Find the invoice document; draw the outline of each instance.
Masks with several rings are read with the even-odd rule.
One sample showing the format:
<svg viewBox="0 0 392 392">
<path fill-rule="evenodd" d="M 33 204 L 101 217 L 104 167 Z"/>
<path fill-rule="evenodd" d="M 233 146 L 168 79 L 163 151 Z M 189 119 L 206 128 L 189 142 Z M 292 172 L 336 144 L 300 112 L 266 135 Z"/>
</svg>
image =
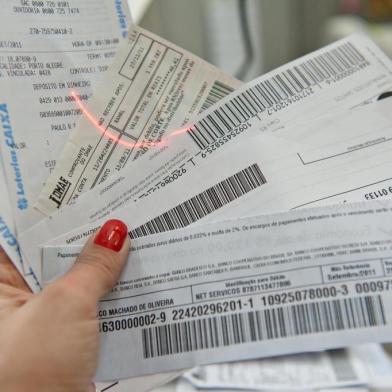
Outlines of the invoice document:
<svg viewBox="0 0 392 392">
<path fill-rule="evenodd" d="M 246 135 L 276 131 L 292 125 L 304 118 L 309 120 L 318 116 L 354 107 L 378 97 L 392 86 L 392 72 L 391 62 L 369 39 L 361 35 L 354 35 L 290 63 L 255 80 L 236 90 L 214 107 L 209 109 L 197 119 L 192 121 L 193 125 L 172 130 L 168 137 L 156 146 L 148 142 L 149 151 L 144 155 L 144 165 L 152 168 L 147 175 L 142 176 L 143 191 L 136 189 L 140 185 L 134 179 L 140 171 L 134 167 L 127 172 L 132 179 L 133 195 L 144 197 L 161 188 L 159 179 L 168 184 L 174 181 L 183 174 L 189 175 L 197 163 L 207 155 L 216 153 Z M 111 150 L 117 160 L 122 140 L 137 124 L 133 118 L 139 115 L 130 110 L 123 109 L 114 113 L 110 120 L 101 115 L 103 123 L 88 121 L 91 113 L 86 114 L 86 122 L 89 122 L 89 133 L 95 136 L 95 144 L 83 143 L 81 132 L 75 140 L 64 155 L 64 164 L 58 165 L 58 169 L 47 182 L 36 207 L 48 215 L 61 206 L 73 200 L 83 191 L 98 183 L 105 176 L 104 161 L 111 160 Z M 102 94 L 107 110 L 113 108 L 111 102 L 118 102 L 113 92 L 119 83 L 112 84 L 112 80 L 106 80 Z M 146 146 L 145 141 L 141 146 L 127 139 L 128 149 L 127 155 Z M 176 156 L 182 165 L 181 171 L 171 169 L 171 161 Z M 122 56 L 133 53 L 138 47 L 137 41 Z M 172 150 L 172 155 L 163 159 L 161 152 L 166 149 Z M 161 169 L 166 174 L 156 177 L 157 160 Z M 172 148 L 175 143 L 183 154 L 178 158 L 179 151 Z M 123 128 L 113 124 L 117 117 Z M 117 72 L 122 74 L 121 62 L 116 68 Z"/>
<path fill-rule="evenodd" d="M 32 207 L 47 177 L 53 169 L 57 159 L 70 132 L 78 123 L 83 114 L 75 105 L 75 98 L 70 92 L 77 91 L 77 100 L 88 102 L 99 79 L 104 75 L 112 61 L 120 41 L 126 38 L 130 22 L 130 17 L 127 0 L 110 1 L 104 0 L 32 1 L 8 0 L 3 2 L 0 11 L 0 146 L 7 178 L 11 202 L 18 234 L 41 219 L 41 215 Z"/>
<path fill-rule="evenodd" d="M 392 314 L 391 278 L 392 270 L 392 199 L 376 201 L 344 204 L 297 210 L 255 217 L 222 221 L 134 239 L 128 262 L 117 284 L 109 294 L 101 300 L 98 312 L 102 342 L 97 378 L 106 380 L 170 370 L 217 362 L 223 362 L 334 348 L 369 342 L 391 342 Z M 44 268 L 48 270 L 48 277 L 54 278 L 68 269 L 81 247 L 45 247 L 44 256 Z"/>
<path fill-rule="evenodd" d="M 387 100 L 339 114 L 340 122 L 333 123 L 323 118 L 312 122 L 303 127 L 282 131 L 282 137 L 262 135 L 238 143 L 224 153 L 208 155 L 201 166 L 189 176 L 153 193 L 148 197 L 116 209 L 118 193 L 111 193 L 115 187 L 108 188 L 106 193 L 98 193 L 94 190 L 82 196 L 77 203 L 45 220 L 21 236 L 21 245 L 30 252 L 30 256 L 39 272 L 41 265 L 41 245 L 58 235 L 69 232 L 52 241 L 57 244 L 82 243 L 109 217 L 116 217 L 129 223 L 132 236 L 136 237 L 184 227 L 197 221 L 231 218 L 286 209 L 297 208 L 303 205 L 363 200 L 388 197 L 392 192 L 391 163 L 389 158 L 391 151 L 392 121 L 389 102 Z M 75 229 L 75 225 L 82 224 L 86 221 L 91 221 L 89 225 Z M 294 140 L 284 140 L 284 133 L 288 134 Z M 317 156 L 321 158 L 313 162 L 306 159 Z M 294 143 L 295 137 L 301 142 Z"/>
</svg>

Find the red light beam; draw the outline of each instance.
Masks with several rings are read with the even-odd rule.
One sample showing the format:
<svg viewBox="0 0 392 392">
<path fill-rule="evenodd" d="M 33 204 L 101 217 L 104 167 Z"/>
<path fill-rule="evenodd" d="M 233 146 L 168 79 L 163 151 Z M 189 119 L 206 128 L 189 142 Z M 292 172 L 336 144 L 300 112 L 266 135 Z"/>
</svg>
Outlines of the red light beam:
<svg viewBox="0 0 392 392">
<path fill-rule="evenodd" d="M 112 133 L 99 124 L 99 122 L 95 116 L 86 108 L 75 91 L 71 90 L 70 94 L 74 99 L 76 104 L 82 112 L 87 119 L 102 136 L 124 146 L 131 149 L 135 148 L 152 147 L 161 147 L 168 144 L 168 138 L 175 137 L 188 131 L 188 127 L 181 128 L 172 132 L 160 141 L 150 142 L 130 142 L 123 140 L 119 139 L 119 135 L 116 135 Z"/>
</svg>

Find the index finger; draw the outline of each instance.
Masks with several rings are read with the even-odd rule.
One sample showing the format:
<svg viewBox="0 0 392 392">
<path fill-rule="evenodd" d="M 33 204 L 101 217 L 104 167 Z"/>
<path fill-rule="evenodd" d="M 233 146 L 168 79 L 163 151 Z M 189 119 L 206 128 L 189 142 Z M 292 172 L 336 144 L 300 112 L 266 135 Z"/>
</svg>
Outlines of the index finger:
<svg viewBox="0 0 392 392">
<path fill-rule="evenodd" d="M 73 289 L 86 294 L 86 296 L 96 302 L 112 289 L 119 277 L 128 257 L 130 246 L 130 240 L 128 236 L 128 230 L 125 224 L 121 221 L 114 219 L 106 222 L 101 228 L 98 233 L 94 235 L 88 240 L 74 265 L 64 276 L 57 280 L 57 284 L 64 284 Z"/>
</svg>

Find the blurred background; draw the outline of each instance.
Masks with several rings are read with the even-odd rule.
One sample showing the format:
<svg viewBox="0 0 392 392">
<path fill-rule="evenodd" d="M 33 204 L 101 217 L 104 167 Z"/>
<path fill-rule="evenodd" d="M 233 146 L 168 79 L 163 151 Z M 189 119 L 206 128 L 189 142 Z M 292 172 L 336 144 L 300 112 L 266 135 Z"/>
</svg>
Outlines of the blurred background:
<svg viewBox="0 0 392 392">
<path fill-rule="evenodd" d="M 370 35 L 387 54 L 392 58 L 392 0 L 129 0 L 133 18 L 137 24 L 164 37 L 196 54 L 242 80 L 248 81 L 291 60 L 354 32 L 363 31 Z"/>
</svg>

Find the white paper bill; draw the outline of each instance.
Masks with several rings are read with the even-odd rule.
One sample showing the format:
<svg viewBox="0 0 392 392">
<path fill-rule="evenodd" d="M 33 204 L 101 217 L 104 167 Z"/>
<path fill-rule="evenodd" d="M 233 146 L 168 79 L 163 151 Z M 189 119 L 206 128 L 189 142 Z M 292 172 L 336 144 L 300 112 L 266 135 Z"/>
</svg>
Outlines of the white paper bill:
<svg viewBox="0 0 392 392">
<path fill-rule="evenodd" d="M 301 143 L 296 143 L 270 136 L 256 137 L 232 147 L 225 153 L 205 160 L 199 171 L 166 189 L 164 200 L 161 193 L 153 193 L 151 197 L 113 212 L 118 217 L 128 221 L 135 237 L 181 227 L 212 216 L 234 217 L 243 215 L 245 211 L 264 213 L 269 211 L 295 208 L 301 205 L 325 200 L 331 203 L 337 200 L 339 193 L 343 193 L 347 200 L 364 200 L 391 195 L 389 170 L 391 165 L 389 157 L 390 149 L 392 116 L 390 110 L 391 102 L 387 101 L 339 115 L 340 119 L 333 122 L 322 119 L 297 129 L 289 129 L 282 131 L 281 136 L 288 135 L 294 139 L 298 139 Z M 240 188 L 223 195 L 217 189 L 220 182 L 231 184 L 230 180 L 239 172 L 256 164 L 261 173 L 254 173 L 255 178 L 244 178 L 239 183 Z M 77 205 L 69 208 L 59 221 L 54 217 L 46 222 L 48 233 L 55 233 L 56 226 L 71 227 L 70 222 L 76 223 L 78 210 Z M 71 243 L 75 241 L 83 241 L 86 236 L 77 234 L 90 232 L 100 225 L 101 219 L 83 231 L 79 228 L 55 240 L 58 243 Z M 86 195 L 84 212 L 88 211 L 88 204 L 93 204 L 92 195 Z M 312 163 L 306 161 L 308 156 L 319 156 L 318 162 Z M 106 218 L 106 214 L 98 215 L 99 208 L 96 202 L 94 217 Z M 380 182 L 387 192 L 377 192 Z M 181 206 L 189 211 L 181 218 Z M 208 191 L 216 192 L 208 197 Z M 139 225 L 143 219 L 145 224 Z M 371 142 L 378 139 L 378 143 Z M 26 237 L 33 238 L 33 234 Z M 151 220 L 145 221 L 148 216 Z"/>
<path fill-rule="evenodd" d="M 362 345 L 351 348 L 350 350 L 366 367 L 366 372 L 368 373 L 369 383 L 368 384 L 372 391 L 392 390 L 392 361 L 390 355 L 384 350 L 382 346 L 373 344 L 375 345 Z"/>
<path fill-rule="evenodd" d="M 185 379 L 182 378 L 178 380 L 173 388 L 174 392 L 200 392 L 200 390 L 195 387 Z M 203 392 L 217 392 L 216 389 L 203 389 Z M 243 390 L 240 390 L 230 389 L 230 392 L 243 392 Z"/>
<path fill-rule="evenodd" d="M 219 155 L 209 154 L 202 160 L 203 164 L 189 176 L 144 198 L 119 209 L 125 198 L 112 198 L 122 194 L 128 199 L 134 195 L 124 190 L 129 186 L 126 181 L 115 181 L 104 188 L 97 188 L 81 197 L 77 203 L 47 219 L 23 234 L 20 238 L 22 249 L 26 251 L 39 273 L 41 256 L 39 246 L 64 232 L 71 231 L 55 241 L 58 245 L 77 241 L 82 242 L 110 215 L 127 220 L 137 236 L 186 226 L 201 219 L 216 219 L 221 212 L 232 217 L 247 215 L 250 205 L 252 214 L 292 208 L 319 200 L 324 203 L 348 200 L 360 200 L 383 196 L 383 192 L 391 193 L 392 181 L 390 175 L 391 163 L 389 158 L 392 120 L 389 101 L 384 101 L 339 115 L 343 125 L 330 129 L 328 120 L 315 121 L 302 128 L 283 130 L 281 135 L 296 135 L 302 143 L 298 144 L 279 138 L 263 136 L 254 137 L 249 141 L 243 140 Z M 303 165 L 303 157 L 319 154 L 329 154 L 334 157 L 312 164 Z M 242 178 L 243 174 L 252 173 L 253 164 L 257 166 L 255 181 Z M 234 190 L 225 195 L 219 187 L 233 187 L 234 183 Z M 143 172 L 143 164 L 137 160 L 134 167 Z M 73 228 L 88 221 L 95 222 L 87 227 Z M 376 134 L 384 142 L 372 143 Z M 367 148 L 352 148 L 365 144 Z M 163 154 L 170 153 L 168 149 Z"/>
<path fill-rule="evenodd" d="M 110 1 L 102 0 L 32 1 L 9 0 L 2 3 L 0 11 L 1 30 L 0 49 L 0 113 L 1 119 L 0 145 L 8 181 L 10 196 L 18 234 L 43 217 L 32 207 L 47 177 L 54 167 L 58 156 L 71 129 L 75 127 L 81 116 L 81 111 L 77 109 L 71 91 L 77 90 L 79 99 L 85 102 L 90 99 L 93 88 L 107 69 L 113 58 L 118 44 L 127 33 L 130 19 L 127 0 Z"/>
<path fill-rule="evenodd" d="M 321 135 L 326 133 L 330 135 L 331 140 L 335 140 L 336 134 L 344 132 L 344 128 L 352 131 L 344 133 L 342 138 L 345 144 L 341 145 L 339 151 L 344 151 L 343 146 L 347 152 L 354 149 L 348 147 L 355 145 L 360 146 L 361 143 L 369 146 L 369 152 L 379 158 L 386 154 L 372 150 L 373 143 L 366 143 L 364 142 L 373 140 L 376 135 L 380 136 L 383 129 L 388 126 L 389 116 L 389 103 L 385 102 L 381 102 L 377 106 L 371 107 L 371 106 L 358 110 L 357 113 L 352 112 L 343 117 L 345 122 L 335 129 L 329 129 L 325 126 L 319 127 L 319 122 L 314 123 L 313 127 L 300 129 L 303 136 L 308 131 L 312 137 L 316 138 L 316 141 L 302 137 L 301 142 L 305 145 L 310 145 L 317 146 L 317 140 L 323 147 L 326 142 L 330 151 L 335 151 L 336 145 L 330 143 L 324 138 L 318 139 L 316 133 L 320 132 Z M 366 168 L 371 167 L 369 163 L 357 167 L 359 178 L 363 181 L 362 184 L 364 184 L 371 179 L 371 183 L 380 173 L 376 173 L 376 177 L 367 177 Z M 267 151 L 273 151 L 270 145 L 266 144 L 265 151 L 256 149 L 259 156 L 265 156 Z M 358 191 L 356 197 L 363 198 L 370 193 L 366 192 L 366 188 Z M 383 133 L 383 139 L 386 143 L 389 139 L 388 134 Z M 343 178 L 346 187 L 344 189 L 348 189 L 350 181 Z M 53 232 L 56 226 L 52 227 L 48 226 L 49 232 Z M 172 196 L 176 196 L 176 190 L 174 187 Z M 389 169 L 385 168 L 386 170 L 384 174 L 388 174 Z M 136 223 L 132 218 L 129 222 Z M 321 151 L 319 147 L 316 151 Z M 342 154 L 342 156 L 347 156 L 347 154 Z M 353 165 L 357 166 L 353 160 Z M 225 165 L 221 161 L 220 165 Z M 201 181 L 196 181 L 199 185 Z M 76 219 L 71 216 L 71 220 Z M 355 122 L 349 122 L 355 119 Z M 206 176 L 203 173 L 201 177 Z M 377 127 L 373 126 L 377 123 Z M 311 188 L 311 184 L 307 185 Z M 150 207 L 146 207 L 148 211 Z M 287 176 L 290 177 L 290 172 Z M 303 181 L 304 184 L 308 181 Z M 347 161 L 344 162 L 349 165 Z M 369 139 L 369 133 L 371 136 Z M 324 149 L 324 152 L 328 150 Z M 211 174 L 211 170 L 208 172 Z"/>
<path fill-rule="evenodd" d="M 12 261 L 19 270 L 23 270 L 23 266 L 20 253 L 18 244 L 15 233 L 15 227 L 12 214 L 10 203 L 8 196 L 8 190 L 3 168 L 2 160 L 0 155 L 0 190 L 1 188 L 0 197 L 0 245 L 8 255 Z"/>
<path fill-rule="evenodd" d="M 117 285 L 100 303 L 99 311 L 102 346 L 97 379 L 113 379 L 165 371 L 198 365 L 342 347 L 363 343 L 392 341 L 392 311 L 392 200 L 385 200 L 321 207 L 196 226 L 134 240 L 130 257 Z M 48 277 L 54 278 L 65 271 L 74 260 L 80 247 L 53 247 L 44 249 L 44 268 Z"/>
<path fill-rule="evenodd" d="M 364 387 L 345 387 L 343 388 L 335 388 L 331 390 L 330 388 L 317 390 L 319 391 L 317 392 L 368 392 L 372 391 L 375 392 L 372 389 Z"/>
<path fill-rule="evenodd" d="M 304 392 L 368 392 L 372 391 L 368 388 L 362 387 L 346 387 L 342 388 L 332 388 L 311 390 L 307 389 L 301 390 Z M 195 387 L 184 379 L 180 379 L 176 384 L 175 388 L 175 392 L 200 392 L 200 389 Z M 230 388 L 229 390 L 221 389 L 221 391 L 239 392 L 243 392 L 243 389 L 236 389 Z M 203 388 L 202 391 L 205 392 L 217 392 L 217 389 L 213 389 Z"/>
<path fill-rule="evenodd" d="M 113 64 L 91 105 L 85 106 L 82 102 L 76 101 L 85 115 L 78 128 L 71 135 L 52 175 L 46 182 L 45 190 L 41 195 L 38 207 L 46 213 L 50 213 L 87 190 L 102 182 L 113 173 L 117 173 L 127 165 L 164 139 L 166 134 L 188 123 L 190 119 L 239 87 L 242 83 L 229 76 L 196 56 L 153 34 L 138 27 L 133 27 L 130 31 L 129 40 L 121 46 Z"/>
<path fill-rule="evenodd" d="M 39 285 L 31 269 L 25 272 L 23 267 L 23 263 L 16 235 L 15 227 L 12 214 L 12 211 L 8 195 L 8 189 L 3 169 L 2 160 L 0 155 L 0 190 L 1 188 L 0 197 L 0 246 L 6 253 L 14 265 L 23 277 L 33 292 L 39 291 Z"/>
<path fill-rule="evenodd" d="M 316 390 L 324 388 L 332 388 L 365 385 L 369 383 L 367 368 L 359 357 L 348 349 L 342 349 L 315 353 L 308 353 L 248 361 L 217 364 L 195 368 L 183 375 L 197 388 L 227 390 L 232 389 L 266 391 L 293 391 Z"/>
</svg>

